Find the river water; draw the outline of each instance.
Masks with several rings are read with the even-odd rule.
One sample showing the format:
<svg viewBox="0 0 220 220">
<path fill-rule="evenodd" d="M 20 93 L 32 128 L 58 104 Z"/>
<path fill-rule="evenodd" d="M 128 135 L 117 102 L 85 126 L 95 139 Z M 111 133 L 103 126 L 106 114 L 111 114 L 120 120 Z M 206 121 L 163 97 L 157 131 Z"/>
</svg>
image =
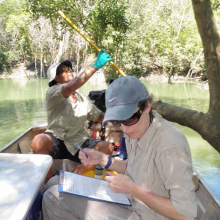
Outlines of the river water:
<svg viewBox="0 0 220 220">
<path fill-rule="evenodd" d="M 0 81 L 0 148 L 8 143 L 31 126 L 42 121 L 46 121 L 45 101 L 45 93 L 48 87 L 48 79 L 36 79 L 28 80 L 24 79 L 14 80 L 5 79 Z M 220 190 L 219 186 L 220 180 L 220 154 L 215 150 L 194 131 L 186 127 L 181 126 L 177 125 L 185 134 L 189 142 L 192 154 L 193 162 L 194 167 L 204 179 L 208 185 L 220 200 Z M 208 111 L 209 95 L 208 90 L 201 89 L 191 84 L 170 84 L 172 85 L 145 82 L 149 92 L 153 94 L 155 100 L 161 100 L 168 103 L 204 112 Z M 88 94 L 90 90 L 104 89 L 107 85 L 92 84 L 88 82 L 80 89 L 84 94 Z"/>
</svg>

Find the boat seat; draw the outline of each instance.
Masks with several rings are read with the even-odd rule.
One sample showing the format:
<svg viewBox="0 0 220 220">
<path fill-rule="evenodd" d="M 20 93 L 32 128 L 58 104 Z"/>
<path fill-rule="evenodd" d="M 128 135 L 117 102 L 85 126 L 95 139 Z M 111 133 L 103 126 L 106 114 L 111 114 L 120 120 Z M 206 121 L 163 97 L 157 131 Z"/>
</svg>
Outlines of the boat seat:
<svg viewBox="0 0 220 220">
<path fill-rule="evenodd" d="M 23 154 L 27 154 L 32 153 L 31 145 L 31 141 L 30 141 L 29 137 L 24 137 L 26 138 L 23 138 L 19 141 L 18 146 L 20 150 L 21 153 Z"/>
</svg>

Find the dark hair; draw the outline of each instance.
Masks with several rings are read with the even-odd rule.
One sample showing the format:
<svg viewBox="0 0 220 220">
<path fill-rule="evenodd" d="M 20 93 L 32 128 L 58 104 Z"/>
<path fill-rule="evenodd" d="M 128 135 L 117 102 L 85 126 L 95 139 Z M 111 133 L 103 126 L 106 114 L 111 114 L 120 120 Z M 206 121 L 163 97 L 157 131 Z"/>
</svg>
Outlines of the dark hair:
<svg viewBox="0 0 220 220">
<path fill-rule="evenodd" d="M 153 99 L 153 95 L 151 93 L 150 96 L 147 100 L 144 100 L 138 103 L 139 108 L 143 103 L 145 103 L 145 107 L 146 105 L 147 107 L 148 103 L 152 103 Z M 154 116 L 152 110 L 152 108 L 151 108 L 149 113 L 150 121 L 150 125 L 152 123 Z"/>
<path fill-rule="evenodd" d="M 49 87 L 51 87 L 57 84 L 56 80 L 55 79 L 53 80 L 48 83 Z"/>
</svg>

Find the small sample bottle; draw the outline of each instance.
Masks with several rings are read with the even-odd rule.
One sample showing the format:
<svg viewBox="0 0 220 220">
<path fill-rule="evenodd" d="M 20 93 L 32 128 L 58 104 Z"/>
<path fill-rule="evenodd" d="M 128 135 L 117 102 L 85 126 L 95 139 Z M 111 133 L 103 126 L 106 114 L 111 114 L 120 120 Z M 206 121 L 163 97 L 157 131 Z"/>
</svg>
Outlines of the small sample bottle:
<svg viewBox="0 0 220 220">
<path fill-rule="evenodd" d="M 126 148 L 125 139 L 124 135 L 123 135 L 120 142 L 119 150 L 120 152 L 119 157 L 123 159 L 124 160 L 128 159 L 127 158 L 127 152 Z"/>
<path fill-rule="evenodd" d="M 95 178 L 99 179 L 103 179 L 103 167 L 100 165 L 95 165 Z"/>
</svg>

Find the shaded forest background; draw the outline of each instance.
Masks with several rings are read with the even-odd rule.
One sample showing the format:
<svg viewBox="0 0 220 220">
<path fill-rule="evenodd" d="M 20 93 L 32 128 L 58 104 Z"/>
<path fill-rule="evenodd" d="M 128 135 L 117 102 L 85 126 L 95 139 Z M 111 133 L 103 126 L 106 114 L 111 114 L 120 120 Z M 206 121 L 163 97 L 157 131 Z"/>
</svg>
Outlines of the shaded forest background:
<svg viewBox="0 0 220 220">
<path fill-rule="evenodd" d="M 95 56 L 95 52 L 81 36 L 69 27 L 63 19 L 58 16 L 57 11 L 62 10 L 80 29 L 84 33 L 99 47 L 107 51 L 114 58 L 115 62 L 125 73 L 139 77 L 153 73 L 166 74 L 169 76 L 176 75 L 195 77 L 200 76 L 204 81 L 206 78 L 203 55 L 203 49 L 201 41 L 194 16 L 191 0 L 167 0 L 163 1 L 147 0 L 114 0 L 110 1 L 92 0 L 58 0 L 54 1 L 50 0 L 5 0 L 0 2 L 0 74 L 5 71 L 9 72 L 16 64 L 23 63 L 29 68 L 36 71 L 39 77 L 46 77 L 46 69 L 51 63 L 65 59 L 69 59 L 74 63 L 75 71 L 91 63 Z M 217 27 L 220 28 L 220 10 L 218 0 L 212 2 L 212 7 L 215 16 Z M 106 73 L 111 77 L 118 76 L 114 69 L 107 67 Z"/>
</svg>

